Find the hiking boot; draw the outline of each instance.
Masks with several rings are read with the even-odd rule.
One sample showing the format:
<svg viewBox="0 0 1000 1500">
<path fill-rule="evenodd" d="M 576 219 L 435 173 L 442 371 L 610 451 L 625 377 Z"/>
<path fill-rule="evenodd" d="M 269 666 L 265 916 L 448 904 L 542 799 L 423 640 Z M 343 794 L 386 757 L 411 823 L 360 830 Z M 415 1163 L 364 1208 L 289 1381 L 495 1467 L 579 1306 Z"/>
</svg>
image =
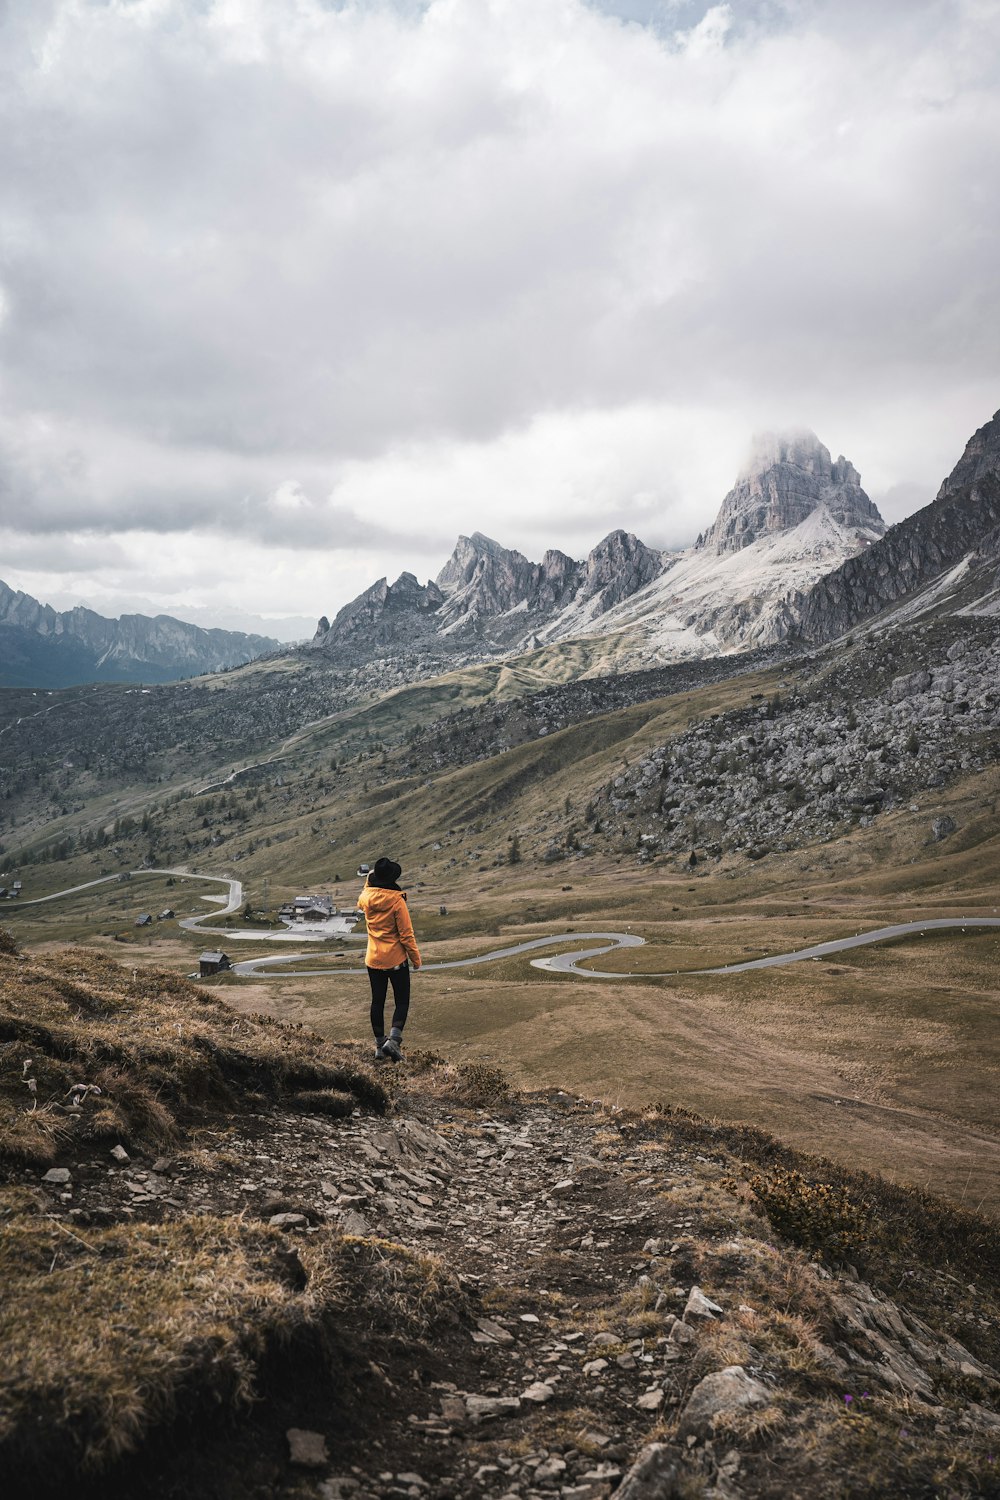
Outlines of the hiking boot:
<svg viewBox="0 0 1000 1500">
<path fill-rule="evenodd" d="M 376 1063 L 383 1062 L 388 1060 L 384 1049 L 384 1038 L 380 1041 L 376 1039 L 375 1048 L 374 1059 Z"/>
<path fill-rule="evenodd" d="M 399 1063 L 402 1059 L 402 1054 L 400 1042 L 396 1037 L 391 1036 L 384 1042 L 382 1050 L 384 1057 L 389 1059 L 394 1063 Z"/>
</svg>

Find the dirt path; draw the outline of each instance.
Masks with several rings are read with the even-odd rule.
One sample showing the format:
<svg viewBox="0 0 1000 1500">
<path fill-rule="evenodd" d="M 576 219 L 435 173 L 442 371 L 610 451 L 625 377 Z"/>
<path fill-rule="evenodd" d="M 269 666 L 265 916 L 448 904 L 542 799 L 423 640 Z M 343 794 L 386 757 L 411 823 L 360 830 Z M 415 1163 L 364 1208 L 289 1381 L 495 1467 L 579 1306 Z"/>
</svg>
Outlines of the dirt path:
<svg viewBox="0 0 1000 1500">
<path fill-rule="evenodd" d="M 387 1120 L 357 1112 L 343 1121 L 289 1114 L 250 1116 L 198 1134 L 198 1150 L 113 1172 L 79 1170 L 74 1193 L 77 1226 L 119 1216 L 238 1215 L 269 1221 L 287 1235 L 289 1274 L 297 1274 L 296 1242 L 334 1229 L 348 1236 L 367 1283 L 385 1274 L 382 1311 L 348 1307 L 337 1330 L 348 1365 L 332 1396 L 318 1369 L 294 1364 L 267 1383 L 239 1437 L 223 1424 L 199 1442 L 189 1461 L 171 1449 L 142 1461 L 143 1492 L 155 1498 L 210 1491 L 217 1500 L 294 1496 L 323 1500 L 606 1499 L 645 1464 L 664 1462 L 698 1492 L 719 1497 L 833 1494 L 821 1424 L 839 1425 L 844 1391 L 928 1408 L 928 1423 L 948 1432 L 955 1415 L 931 1398 L 942 1367 L 989 1388 L 991 1375 L 973 1356 L 862 1286 L 802 1263 L 793 1276 L 732 1195 L 732 1159 L 708 1142 L 640 1126 L 558 1091 L 469 1109 L 429 1095 L 392 1076 L 397 1105 Z M 690 1415 L 706 1375 L 736 1366 L 770 1416 L 713 1440 L 710 1426 Z M 442 1259 L 455 1285 L 453 1304 L 422 1325 L 413 1312 Z M 308 1434 L 316 1466 L 290 1466 L 289 1431 Z M 826 1307 L 832 1344 L 819 1344 L 795 1315 L 816 1317 Z M 667 1484 L 664 1471 L 643 1498 L 695 1492 Z M 402 1244 L 415 1258 L 405 1281 L 394 1248 Z M 810 1403 L 810 1442 L 795 1436 Z M 649 1439 L 666 1440 L 665 1454 L 650 1459 Z"/>
</svg>

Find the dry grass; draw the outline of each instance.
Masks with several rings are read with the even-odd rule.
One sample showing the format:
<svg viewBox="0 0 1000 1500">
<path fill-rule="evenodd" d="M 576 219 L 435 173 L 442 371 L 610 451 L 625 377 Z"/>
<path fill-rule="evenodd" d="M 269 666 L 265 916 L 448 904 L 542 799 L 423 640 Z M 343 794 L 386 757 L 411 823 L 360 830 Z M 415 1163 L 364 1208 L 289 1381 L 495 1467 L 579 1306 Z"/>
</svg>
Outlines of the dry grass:
<svg viewBox="0 0 1000 1500">
<path fill-rule="evenodd" d="M 388 1106 L 385 1092 L 373 1075 L 316 1035 L 263 1016 L 237 1016 L 219 999 L 173 975 L 124 967 L 88 950 L 72 949 L 37 961 L 9 952 L 0 954 L 0 1163 L 40 1167 L 51 1165 L 58 1155 L 98 1144 L 157 1150 L 176 1141 L 182 1128 L 206 1112 L 232 1108 L 237 1097 L 251 1097 L 262 1104 L 283 1099 L 301 1109 L 344 1114 L 357 1104 L 380 1113 Z"/>
<path fill-rule="evenodd" d="M 152 1427 L 170 1420 L 182 1391 L 190 1398 L 200 1387 L 213 1402 L 244 1407 L 254 1396 L 254 1370 L 270 1339 L 316 1323 L 338 1298 L 340 1244 L 331 1236 L 302 1248 L 309 1286 L 301 1292 L 289 1278 L 279 1233 L 239 1221 L 211 1218 L 77 1232 L 51 1220 L 15 1214 L 4 1223 L 0 1243 L 0 1273 L 6 1293 L 0 1311 L 0 1334 L 5 1352 L 0 1409 L 0 1465 L 22 1475 L 42 1466 L 100 1468 L 133 1449 Z"/>
<path fill-rule="evenodd" d="M 439 1320 L 454 1322 L 463 1295 L 440 1263 L 385 1241 L 357 1242 L 325 1229 L 289 1242 L 279 1231 L 237 1217 L 204 1216 L 86 1228 L 47 1212 L 43 1194 L 10 1180 L 25 1164 L 72 1163 L 113 1139 L 150 1154 L 166 1144 L 211 1177 L 240 1167 L 240 1159 L 221 1146 L 208 1153 L 196 1143 L 200 1124 L 236 1123 L 270 1104 L 337 1117 L 362 1106 L 382 1114 L 389 1101 L 377 1079 L 342 1050 L 303 1030 L 233 1013 L 221 1001 L 172 976 L 124 969 L 101 956 L 79 950 L 44 960 L 25 959 L 7 947 L 0 960 L 0 1338 L 6 1355 L 0 1373 L 0 1471 L 17 1474 L 24 1493 L 57 1493 L 77 1474 L 101 1475 L 181 1415 L 188 1421 L 244 1410 L 256 1399 L 262 1368 L 283 1349 L 299 1347 L 311 1382 L 378 1336 L 419 1339 Z M 347 1405 L 365 1398 L 349 1384 L 337 1390 L 336 1401 Z M 74 1107 L 73 1084 L 89 1090 Z"/>
</svg>

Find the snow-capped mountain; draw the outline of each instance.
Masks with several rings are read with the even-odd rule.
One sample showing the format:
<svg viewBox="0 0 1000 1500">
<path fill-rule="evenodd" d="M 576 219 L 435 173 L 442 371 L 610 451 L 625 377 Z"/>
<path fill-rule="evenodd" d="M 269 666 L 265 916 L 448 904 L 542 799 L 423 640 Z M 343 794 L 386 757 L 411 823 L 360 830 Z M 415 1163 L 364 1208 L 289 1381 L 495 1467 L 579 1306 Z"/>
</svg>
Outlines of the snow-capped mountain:
<svg viewBox="0 0 1000 1500">
<path fill-rule="evenodd" d="M 620 634 L 623 657 L 630 665 L 655 663 L 772 643 L 783 639 L 794 622 L 789 601 L 880 537 L 885 529 L 877 510 L 862 489 L 857 471 L 843 455 L 835 461 L 813 433 L 762 434 L 712 527 L 686 552 L 672 553 L 649 547 L 629 532 L 614 530 L 581 562 L 550 549 L 539 564 L 477 532 L 460 540 L 437 578 L 423 586 L 408 572 L 391 585 L 383 578 L 338 613 L 331 626 L 322 620 L 313 645 L 353 661 L 401 651 L 465 658 L 518 651 L 582 636 Z"/>
</svg>

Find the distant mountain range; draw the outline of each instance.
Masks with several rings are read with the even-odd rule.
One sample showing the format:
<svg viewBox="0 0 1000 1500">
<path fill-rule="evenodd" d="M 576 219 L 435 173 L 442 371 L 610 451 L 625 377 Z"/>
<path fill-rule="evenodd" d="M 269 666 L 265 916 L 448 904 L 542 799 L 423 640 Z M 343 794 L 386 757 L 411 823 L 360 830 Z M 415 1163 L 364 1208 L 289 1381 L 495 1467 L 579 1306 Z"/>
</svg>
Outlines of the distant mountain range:
<svg viewBox="0 0 1000 1500">
<path fill-rule="evenodd" d="M 279 649 L 279 643 L 271 638 L 218 629 L 206 629 L 163 615 L 152 617 L 131 613 L 114 621 L 81 606 L 61 613 L 0 581 L 0 685 L 53 688 L 100 681 L 159 683 L 226 669 Z"/>
<path fill-rule="evenodd" d="M 649 547 L 629 532 L 613 530 L 580 562 L 552 549 L 537 564 L 478 532 L 462 538 L 437 578 L 422 585 L 406 571 L 392 585 L 382 578 L 318 628 L 312 647 L 352 664 L 400 653 L 462 659 L 527 650 L 548 643 L 595 634 L 620 634 L 628 666 L 647 665 L 776 643 L 795 629 L 793 602 L 825 575 L 879 540 L 886 530 L 880 514 L 861 487 L 858 472 L 843 455 L 836 460 L 812 432 L 762 435 L 712 526 L 687 551 L 672 553 Z"/>
</svg>

